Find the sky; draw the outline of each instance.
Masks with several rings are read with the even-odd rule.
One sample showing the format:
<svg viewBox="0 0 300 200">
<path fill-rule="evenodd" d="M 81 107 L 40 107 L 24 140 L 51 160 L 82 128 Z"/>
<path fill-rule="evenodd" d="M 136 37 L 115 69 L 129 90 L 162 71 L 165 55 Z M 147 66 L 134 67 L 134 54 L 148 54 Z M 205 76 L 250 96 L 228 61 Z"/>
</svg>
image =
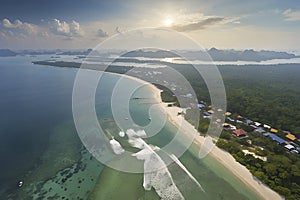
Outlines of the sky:
<svg viewBox="0 0 300 200">
<path fill-rule="evenodd" d="M 21 49 L 78 49 L 93 48 L 102 42 L 117 34 L 135 29 L 140 29 L 146 27 L 158 28 L 163 27 L 179 32 L 193 39 L 207 49 L 214 47 L 222 49 L 237 49 L 300 50 L 300 1 L 294 0 L 253 0 L 249 1 L 235 0 L 188 0 L 184 1 L 180 0 L 164 1 L 153 0 L 149 1 L 143 0 L 136 1 L 132 0 L 113 0 L 109 1 L 99 0 L 72 0 L 68 1 L 56 0 L 0 0 L 0 48 Z M 178 44 L 179 49 L 182 44 Z"/>
</svg>

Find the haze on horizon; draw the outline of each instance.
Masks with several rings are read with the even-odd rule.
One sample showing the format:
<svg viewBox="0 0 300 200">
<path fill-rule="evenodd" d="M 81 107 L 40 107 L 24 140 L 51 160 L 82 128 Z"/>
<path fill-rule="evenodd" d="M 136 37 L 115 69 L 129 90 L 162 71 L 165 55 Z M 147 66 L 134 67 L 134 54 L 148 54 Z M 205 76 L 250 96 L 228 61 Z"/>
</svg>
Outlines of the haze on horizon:
<svg viewBox="0 0 300 200">
<path fill-rule="evenodd" d="M 144 27 L 162 27 L 171 29 L 187 35 L 199 43 L 205 48 L 242 49 L 299 50 L 300 44 L 299 36 L 300 30 L 300 2 L 291 0 L 282 1 L 278 0 L 252 1 L 223 0 L 211 1 L 206 0 L 170 1 L 141 1 L 125 0 L 102 1 L 93 0 L 81 1 L 77 0 L 71 1 L 43 1 L 31 0 L 27 1 L 15 0 L 2 0 L 0 8 L 0 38 L 1 48 L 22 49 L 76 49 L 93 48 L 102 41 L 117 33 Z M 178 49 L 185 45 L 178 43 Z"/>
</svg>

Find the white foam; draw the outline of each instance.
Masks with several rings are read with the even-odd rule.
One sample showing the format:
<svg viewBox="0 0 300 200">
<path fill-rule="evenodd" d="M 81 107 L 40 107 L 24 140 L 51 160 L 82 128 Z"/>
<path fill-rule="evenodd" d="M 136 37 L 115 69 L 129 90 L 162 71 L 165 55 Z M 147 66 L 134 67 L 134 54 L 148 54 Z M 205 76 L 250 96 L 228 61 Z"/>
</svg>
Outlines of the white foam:
<svg viewBox="0 0 300 200">
<path fill-rule="evenodd" d="M 119 155 L 123 153 L 124 151 L 124 150 L 119 142 L 114 139 L 112 139 L 111 141 L 110 139 L 110 144 L 112 149 L 115 154 Z"/>
<path fill-rule="evenodd" d="M 171 199 L 180 200 L 184 198 L 179 190 L 175 184 L 169 171 L 165 163 L 154 150 L 160 149 L 157 147 L 148 145 L 144 140 L 140 138 L 136 138 L 137 135 L 141 136 L 146 134 L 141 134 L 142 132 L 137 134 L 132 129 L 125 131 L 129 138 L 129 143 L 133 146 L 138 147 L 142 150 L 131 155 L 140 160 L 144 160 L 144 175 L 143 186 L 145 190 L 149 190 L 153 187 L 162 200 L 167 200 Z"/>
<path fill-rule="evenodd" d="M 120 137 L 124 137 L 125 136 L 125 132 L 124 131 L 120 131 L 119 134 Z"/>
<path fill-rule="evenodd" d="M 126 130 L 126 133 L 129 138 L 135 137 L 136 135 L 135 131 L 133 129 L 130 129 Z"/>
<path fill-rule="evenodd" d="M 130 138 L 128 141 L 131 146 L 141 149 L 144 149 L 145 147 L 145 141 L 143 139 L 139 138 Z"/>
<path fill-rule="evenodd" d="M 134 131 L 133 129 L 128 129 L 126 132 L 126 133 L 129 138 L 136 137 L 146 137 L 147 135 L 145 131 L 143 130 Z"/>
<path fill-rule="evenodd" d="M 147 135 L 145 131 L 143 130 L 138 130 L 137 132 L 136 130 L 136 135 L 139 137 L 146 137 Z"/>
</svg>

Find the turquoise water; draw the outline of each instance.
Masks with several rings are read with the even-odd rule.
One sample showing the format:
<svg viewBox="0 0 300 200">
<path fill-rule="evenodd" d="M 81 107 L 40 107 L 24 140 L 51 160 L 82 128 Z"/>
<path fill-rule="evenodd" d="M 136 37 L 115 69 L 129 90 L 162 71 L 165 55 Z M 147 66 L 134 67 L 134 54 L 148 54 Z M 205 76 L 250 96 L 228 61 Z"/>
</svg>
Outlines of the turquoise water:
<svg viewBox="0 0 300 200">
<path fill-rule="evenodd" d="M 75 69 L 38 66 L 30 64 L 33 59 L 42 60 L 46 57 L 14 57 L 12 58 L 0 58 L 0 90 L 1 94 L 0 103 L 1 117 L 0 136 L 1 160 L 0 171 L 0 199 L 87 199 L 94 189 L 95 185 L 99 182 L 99 178 L 104 167 L 101 163 L 94 159 L 91 155 L 82 145 L 78 137 L 72 118 L 72 92 L 73 84 L 76 73 Z M 183 175 L 174 165 L 170 166 L 170 171 L 175 181 L 187 199 L 257 199 L 255 194 L 209 157 L 205 161 L 198 160 L 191 152 L 186 152 L 181 158 L 182 163 L 187 167 L 206 191 L 206 194 L 192 187 L 188 189 L 180 179 Z M 113 86 L 120 76 L 108 74 L 100 84 L 96 96 L 96 106 L 97 114 L 103 125 L 111 121 L 110 98 Z M 137 124 L 142 125 L 149 123 L 148 107 L 153 103 L 151 99 L 138 101 L 132 101 L 130 107 L 133 118 Z M 162 146 L 170 140 L 176 128 L 168 123 L 156 137 L 150 138 L 148 141 L 158 146 Z M 136 95 L 151 97 L 150 90 L 145 87 L 139 90 Z M 24 186 L 18 189 L 17 184 L 20 179 L 24 181 Z M 110 127 L 115 134 L 117 134 L 116 128 Z M 153 113 L 161 118 L 159 111 Z"/>
</svg>

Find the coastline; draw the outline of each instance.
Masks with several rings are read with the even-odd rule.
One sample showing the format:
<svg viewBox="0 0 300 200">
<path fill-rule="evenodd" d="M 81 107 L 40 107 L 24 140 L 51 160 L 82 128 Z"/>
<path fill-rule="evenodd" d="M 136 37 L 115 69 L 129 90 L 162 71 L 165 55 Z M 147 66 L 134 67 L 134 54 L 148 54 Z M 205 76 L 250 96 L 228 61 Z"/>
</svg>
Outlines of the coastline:
<svg viewBox="0 0 300 200">
<path fill-rule="evenodd" d="M 217 161 L 228 170 L 241 181 L 245 184 L 254 192 L 263 199 L 270 200 L 268 199 L 276 200 L 280 200 L 285 199 L 270 188 L 252 175 L 250 171 L 244 166 L 235 160 L 233 156 L 230 153 L 223 150 L 216 146 L 214 146 L 207 156 L 210 156 Z M 204 136 L 200 136 L 198 131 L 188 122 L 181 116 L 178 116 L 178 112 L 180 112 L 184 109 L 177 107 L 167 107 L 167 103 L 162 103 L 162 106 L 167 114 L 170 122 L 174 124 L 178 128 L 180 127 L 182 133 L 185 133 L 189 138 L 191 133 L 196 135 L 194 139 L 193 144 L 200 148 L 204 142 L 205 138 Z"/>
<path fill-rule="evenodd" d="M 280 200 L 284 199 L 277 193 L 271 189 L 266 185 L 262 183 L 252 175 L 250 171 L 244 166 L 236 161 L 231 155 L 231 154 L 215 146 L 212 150 L 208 155 L 218 162 L 234 175 L 237 178 L 262 199 L 267 199 Z M 125 77 L 140 83 L 149 87 L 152 91 L 156 100 L 167 115 L 170 122 L 178 128 L 180 127 L 182 133 L 184 133 L 189 137 L 194 134 L 195 136 L 193 144 L 199 147 L 204 143 L 205 137 L 199 135 L 198 131 L 180 115 L 178 117 L 178 113 L 185 109 L 177 107 L 168 107 L 166 103 L 162 102 L 161 95 L 161 90 L 152 84 L 137 77 L 132 76 L 128 75 L 111 72 L 103 72 L 110 74 L 117 75 L 121 77 Z"/>
<path fill-rule="evenodd" d="M 284 198 L 277 193 L 252 175 L 250 171 L 244 166 L 235 160 L 233 156 L 229 153 L 223 150 L 216 146 L 214 146 L 212 150 L 209 152 L 208 156 L 210 156 L 232 173 L 233 175 L 246 185 L 262 199 L 282 200 Z M 180 128 L 181 132 L 186 134 L 186 136 L 191 137 L 191 135 L 195 135 L 194 139 L 193 144 L 200 148 L 204 142 L 205 138 L 204 136 L 200 136 L 198 131 L 188 122 L 180 115 L 178 113 L 185 109 L 177 107 L 167 107 L 168 104 L 163 102 L 161 98 L 161 90 L 156 87 L 152 84 L 136 77 L 129 76 L 124 74 L 121 75 L 141 83 L 150 87 L 154 95 L 154 97 L 158 102 L 162 102 L 159 105 L 160 105 L 167 115 L 170 122 L 178 128 Z"/>
</svg>

